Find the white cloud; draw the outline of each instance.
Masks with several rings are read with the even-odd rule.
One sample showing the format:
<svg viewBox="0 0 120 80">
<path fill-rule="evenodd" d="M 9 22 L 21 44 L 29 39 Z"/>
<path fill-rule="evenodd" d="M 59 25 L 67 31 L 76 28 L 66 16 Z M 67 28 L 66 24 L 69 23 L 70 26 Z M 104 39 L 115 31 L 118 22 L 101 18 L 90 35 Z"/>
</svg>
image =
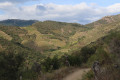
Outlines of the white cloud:
<svg viewBox="0 0 120 80">
<path fill-rule="evenodd" d="M 0 9 L 4 9 L 5 8 L 13 5 L 13 4 L 9 2 L 4 2 L 6 3 L 0 3 Z"/>
<path fill-rule="evenodd" d="M 112 13 L 115 13 L 120 12 L 120 3 L 119 3 L 112 5 L 106 8 Z"/>
<path fill-rule="evenodd" d="M 91 4 L 89 5 L 85 3 L 82 3 L 74 5 L 59 5 L 51 3 L 47 4 L 38 4 L 29 6 L 25 6 L 19 7 L 16 5 L 12 3 L 8 2 L 3 2 L 5 3 L 0 3 L 0 10 L 4 11 L 6 13 L 1 15 L 0 16 L 0 20 L 11 18 L 20 19 L 29 19 L 46 20 L 54 20 L 58 21 L 73 22 L 77 22 L 83 24 L 85 24 L 99 19 L 104 16 L 110 15 L 120 12 L 120 6 L 119 2 L 118 4 L 111 5 L 107 7 L 102 7 L 98 6 L 95 4 Z"/>
<path fill-rule="evenodd" d="M 38 0 L 0 0 L 0 2 L 5 2 L 18 3 L 22 3 L 32 1 L 40 1 Z"/>
</svg>

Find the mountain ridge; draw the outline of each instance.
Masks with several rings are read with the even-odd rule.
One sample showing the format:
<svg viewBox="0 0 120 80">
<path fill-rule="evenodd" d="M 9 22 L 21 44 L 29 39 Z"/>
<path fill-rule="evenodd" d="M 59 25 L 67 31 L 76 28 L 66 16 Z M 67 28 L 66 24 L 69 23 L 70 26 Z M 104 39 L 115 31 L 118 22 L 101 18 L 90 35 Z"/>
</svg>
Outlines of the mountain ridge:
<svg viewBox="0 0 120 80">
<path fill-rule="evenodd" d="M 17 26 L 21 27 L 33 25 L 31 24 L 38 22 L 37 20 L 27 20 L 15 19 L 6 19 L 8 20 L 4 20 L 0 21 L 1 26 L 2 25 L 11 26 Z"/>
<path fill-rule="evenodd" d="M 117 15 L 107 16 L 106 16 L 94 22 L 86 24 L 85 26 L 94 27 L 98 27 L 104 25 L 111 24 L 109 23 L 119 22 L 120 20 L 120 14 Z"/>
</svg>

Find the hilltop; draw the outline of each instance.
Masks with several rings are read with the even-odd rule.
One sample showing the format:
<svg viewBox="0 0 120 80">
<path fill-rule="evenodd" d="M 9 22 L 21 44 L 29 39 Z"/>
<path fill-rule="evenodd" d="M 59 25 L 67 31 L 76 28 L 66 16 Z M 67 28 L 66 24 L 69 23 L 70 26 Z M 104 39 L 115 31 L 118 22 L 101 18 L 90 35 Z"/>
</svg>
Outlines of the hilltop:
<svg viewBox="0 0 120 80">
<path fill-rule="evenodd" d="M 106 16 L 99 20 L 88 24 L 86 24 L 86 26 L 93 27 L 97 27 L 101 26 L 102 28 L 103 25 L 107 25 L 113 23 L 113 24 L 119 22 L 120 20 L 120 14 L 116 15 L 110 16 Z"/>
</svg>

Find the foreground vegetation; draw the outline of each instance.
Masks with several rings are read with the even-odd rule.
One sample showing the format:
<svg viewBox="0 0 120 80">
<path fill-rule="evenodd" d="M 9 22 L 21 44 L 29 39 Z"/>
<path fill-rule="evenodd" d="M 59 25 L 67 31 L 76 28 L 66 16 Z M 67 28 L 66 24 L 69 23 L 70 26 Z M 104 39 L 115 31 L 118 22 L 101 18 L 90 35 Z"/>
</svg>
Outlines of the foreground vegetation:
<svg viewBox="0 0 120 80">
<path fill-rule="evenodd" d="M 120 69 L 119 65 L 120 66 L 119 62 L 120 60 L 119 55 L 120 57 L 120 31 L 114 32 L 115 31 L 111 32 L 111 34 L 107 36 L 102 38 L 103 39 L 100 39 L 96 42 L 90 45 L 91 46 L 97 46 L 97 50 L 96 53 L 89 58 L 87 63 L 88 65 L 92 65 L 92 63 L 96 60 L 98 60 L 100 62 L 100 66 L 101 70 L 102 71 L 100 75 L 97 76 L 102 79 L 99 80 L 118 80 L 120 78 L 119 73 L 120 75 Z M 95 80 L 95 75 L 92 70 L 90 72 L 86 74 L 83 78 L 83 80 Z"/>
</svg>

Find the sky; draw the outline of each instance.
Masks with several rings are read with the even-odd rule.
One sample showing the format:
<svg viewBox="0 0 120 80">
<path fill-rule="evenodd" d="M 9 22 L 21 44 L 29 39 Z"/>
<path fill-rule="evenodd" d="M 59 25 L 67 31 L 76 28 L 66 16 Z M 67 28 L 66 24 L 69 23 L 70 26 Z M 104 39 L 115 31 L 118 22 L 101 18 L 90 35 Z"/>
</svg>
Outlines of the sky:
<svg viewBox="0 0 120 80">
<path fill-rule="evenodd" d="M 51 20 L 64 22 L 68 22 L 84 24 L 90 23 L 99 19 L 105 16 L 116 15 L 116 14 L 120 14 L 120 0 L 0 0 L 0 20 L 11 19 L 15 19 L 34 20 L 41 20 L 39 21 Z"/>
</svg>

